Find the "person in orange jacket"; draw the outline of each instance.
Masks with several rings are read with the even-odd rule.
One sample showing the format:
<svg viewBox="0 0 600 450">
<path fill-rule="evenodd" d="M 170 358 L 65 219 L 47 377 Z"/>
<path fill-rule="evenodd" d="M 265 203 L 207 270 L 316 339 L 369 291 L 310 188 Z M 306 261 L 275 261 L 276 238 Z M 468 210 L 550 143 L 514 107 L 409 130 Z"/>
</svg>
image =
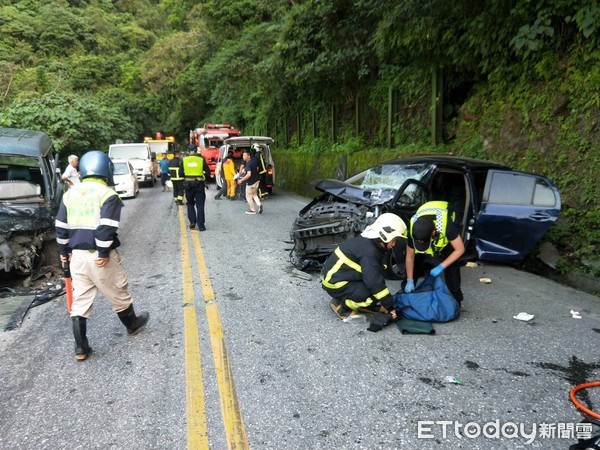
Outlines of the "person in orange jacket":
<svg viewBox="0 0 600 450">
<path fill-rule="evenodd" d="M 231 200 L 235 200 L 236 189 L 237 185 L 234 179 L 236 172 L 235 165 L 233 159 L 233 152 L 229 150 L 227 158 L 223 162 L 223 169 L 224 177 L 226 181 L 227 185 L 227 197 Z"/>
</svg>

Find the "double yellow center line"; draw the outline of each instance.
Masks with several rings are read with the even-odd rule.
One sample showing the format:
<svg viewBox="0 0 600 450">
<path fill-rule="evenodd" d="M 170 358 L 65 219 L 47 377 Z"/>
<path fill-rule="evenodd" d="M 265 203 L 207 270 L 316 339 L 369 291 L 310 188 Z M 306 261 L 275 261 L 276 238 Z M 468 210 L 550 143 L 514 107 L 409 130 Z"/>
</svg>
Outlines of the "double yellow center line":
<svg viewBox="0 0 600 450">
<path fill-rule="evenodd" d="M 179 208 L 183 286 L 184 324 L 184 339 L 186 372 L 186 401 L 188 449 L 209 449 L 202 374 L 201 357 L 191 261 L 186 223 L 183 208 Z M 248 442 L 234 384 L 233 377 L 225 344 L 223 329 L 217 305 L 197 232 L 192 232 L 192 239 L 195 258 L 201 282 L 217 379 L 221 408 L 228 449 L 249 449 Z"/>
</svg>

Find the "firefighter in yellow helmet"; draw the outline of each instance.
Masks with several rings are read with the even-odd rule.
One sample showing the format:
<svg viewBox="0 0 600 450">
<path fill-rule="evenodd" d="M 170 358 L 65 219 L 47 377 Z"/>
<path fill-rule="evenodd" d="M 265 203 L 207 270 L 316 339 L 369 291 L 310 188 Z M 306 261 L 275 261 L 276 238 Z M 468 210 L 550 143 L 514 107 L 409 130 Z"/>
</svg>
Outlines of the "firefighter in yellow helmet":
<svg viewBox="0 0 600 450">
<path fill-rule="evenodd" d="M 331 309 L 342 319 L 360 308 L 366 308 L 377 312 L 381 306 L 392 313 L 392 319 L 396 318 L 391 294 L 385 283 L 383 260 L 386 250 L 391 250 L 399 240 L 406 238 L 406 226 L 402 219 L 393 213 L 384 213 L 379 217 L 359 235 L 339 245 L 326 261 L 322 269 L 322 287 L 334 299 L 330 304 Z"/>
</svg>

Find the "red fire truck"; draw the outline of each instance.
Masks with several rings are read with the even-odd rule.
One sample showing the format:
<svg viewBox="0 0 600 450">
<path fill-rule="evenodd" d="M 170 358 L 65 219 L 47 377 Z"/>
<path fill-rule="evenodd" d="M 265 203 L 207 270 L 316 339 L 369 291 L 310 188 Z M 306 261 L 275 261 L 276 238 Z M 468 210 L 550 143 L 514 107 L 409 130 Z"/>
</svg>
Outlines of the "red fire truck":
<svg viewBox="0 0 600 450">
<path fill-rule="evenodd" d="M 223 145 L 223 141 L 228 138 L 241 135 L 241 131 L 236 129 L 231 124 L 216 124 L 206 123 L 202 128 L 198 128 L 190 131 L 190 144 L 195 144 L 208 164 L 211 172 L 211 177 L 214 178 L 219 154 L 219 148 Z"/>
</svg>

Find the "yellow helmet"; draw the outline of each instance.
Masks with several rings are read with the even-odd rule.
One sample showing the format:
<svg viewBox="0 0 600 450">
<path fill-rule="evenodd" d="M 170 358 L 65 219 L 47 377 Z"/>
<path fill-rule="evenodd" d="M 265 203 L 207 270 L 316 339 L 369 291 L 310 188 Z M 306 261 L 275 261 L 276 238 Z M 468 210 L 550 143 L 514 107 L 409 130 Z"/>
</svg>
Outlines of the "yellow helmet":
<svg viewBox="0 0 600 450">
<path fill-rule="evenodd" d="M 366 238 L 371 239 L 379 238 L 385 243 L 389 243 L 395 238 L 407 238 L 407 228 L 403 220 L 393 213 L 384 213 L 377 218 L 375 222 L 367 227 L 360 235 Z"/>
</svg>

